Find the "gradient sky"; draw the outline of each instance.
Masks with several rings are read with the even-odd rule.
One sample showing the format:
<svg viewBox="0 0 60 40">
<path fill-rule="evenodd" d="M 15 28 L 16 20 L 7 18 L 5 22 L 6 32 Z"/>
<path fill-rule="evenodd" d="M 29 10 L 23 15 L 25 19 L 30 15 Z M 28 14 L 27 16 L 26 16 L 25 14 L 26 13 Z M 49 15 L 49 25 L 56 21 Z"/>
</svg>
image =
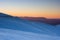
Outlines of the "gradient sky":
<svg viewBox="0 0 60 40">
<path fill-rule="evenodd" d="M 60 8 L 59 10 L 60 6 L 60 1 L 58 0 L 0 0 L 0 12 L 1 12 L 15 16 L 27 16 L 32 17 L 30 16 L 35 17 L 40 17 L 53 18 L 60 18 Z"/>
</svg>

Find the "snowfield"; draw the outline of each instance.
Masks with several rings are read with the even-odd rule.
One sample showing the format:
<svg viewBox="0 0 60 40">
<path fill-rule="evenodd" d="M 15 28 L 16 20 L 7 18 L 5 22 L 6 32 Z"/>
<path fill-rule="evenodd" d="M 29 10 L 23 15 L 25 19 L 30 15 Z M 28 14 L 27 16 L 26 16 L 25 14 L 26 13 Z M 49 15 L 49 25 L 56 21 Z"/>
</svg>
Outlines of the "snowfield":
<svg viewBox="0 0 60 40">
<path fill-rule="evenodd" d="M 60 37 L 58 36 L 53 36 L 41 34 L 39 34 L 28 32 L 20 31 L 8 29 L 0 29 L 0 40 L 60 40 Z"/>
<path fill-rule="evenodd" d="M 42 23 L 33 22 L 26 20 L 15 17 L 12 17 L 12 16 L 0 13 L 0 40 L 60 40 L 60 25 L 54 26 L 48 24 Z"/>
</svg>

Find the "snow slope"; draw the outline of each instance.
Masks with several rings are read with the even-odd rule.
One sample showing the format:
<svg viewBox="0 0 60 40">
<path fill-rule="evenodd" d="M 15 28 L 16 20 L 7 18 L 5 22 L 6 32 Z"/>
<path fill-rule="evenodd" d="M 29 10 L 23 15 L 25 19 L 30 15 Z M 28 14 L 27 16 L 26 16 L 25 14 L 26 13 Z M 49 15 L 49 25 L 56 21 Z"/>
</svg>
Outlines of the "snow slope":
<svg viewBox="0 0 60 40">
<path fill-rule="evenodd" d="M 60 37 L 60 25 L 56 25 L 56 30 L 57 28 L 56 33 L 59 34 Z"/>
<path fill-rule="evenodd" d="M 60 40 L 60 37 L 56 36 L 45 35 L 43 34 L 39 34 L 28 32 L 20 31 L 8 29 L 0 29 L 0 40 Z"/>
<path fill-rule="evenodd" d="M 8 16 L 5 14 L 0 14 L 4 16 L 0 16 L 0 39 L 3 40 L 41 40 L 39 39 L 43 40 L 47 39 L 45 40 L 59 40 L 60 36 L 60 28 L 59 27 L 55 27 L 51 25 L 43 23 L 32 22 L 30 21 L 19 18 L 10 16 L 9 14 Z M 58 30 L 58 28 L 59 28 L 59 29 Z M 8 38 L 7 39 L 7 37 L 8 37 Z"/>
<path fill-rule="evenodd" d="M 57 35 L 56 32 L 56 28 L 55 27 L 48 24 L 43 23 L 39 23 L 31 22 L 30 21 L 17 18 L 11 17 L 13 18 L 9 17 L 0 17 L 0 28 L 2 28 L 13 29 L 18 30 L 30 32 L 39 33 L 51 35 Z"/>
</svg>

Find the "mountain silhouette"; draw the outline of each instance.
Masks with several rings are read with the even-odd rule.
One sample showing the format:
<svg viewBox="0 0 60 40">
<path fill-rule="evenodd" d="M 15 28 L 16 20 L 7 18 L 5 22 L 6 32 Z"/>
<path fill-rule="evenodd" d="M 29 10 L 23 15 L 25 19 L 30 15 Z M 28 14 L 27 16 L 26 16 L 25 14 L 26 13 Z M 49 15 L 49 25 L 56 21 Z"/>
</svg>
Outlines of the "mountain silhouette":
<svg viewBox="0 0 60 40">
<path fill-rule="evenodd" d="M 3 13 L 0 13 L 0 17 L 13 17 L 13 16 Z"/>
<path fill-rule="evenodd" d="M 43 17 L 20 17 L 20 18 L 32 21 L 37 22 L 41 22 L 46 23 L 52 25 L 56 25 L 60 24 L 60 19 L 50 19 Z"/>
</svg>

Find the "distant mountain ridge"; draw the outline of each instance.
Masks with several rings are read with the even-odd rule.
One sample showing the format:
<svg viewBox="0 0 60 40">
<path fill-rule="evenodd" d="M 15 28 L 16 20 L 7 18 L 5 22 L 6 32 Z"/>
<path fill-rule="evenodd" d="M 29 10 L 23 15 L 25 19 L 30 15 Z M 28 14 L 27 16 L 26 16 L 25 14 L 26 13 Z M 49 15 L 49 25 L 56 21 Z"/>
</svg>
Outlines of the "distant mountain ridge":
<svg viewBox="0 0 60 40">
<path fill-rule="evenodd" d="M 59 25 L 60 23 L 60 19 L 50 19 L 43 17 L 20 17 L 20 18 L 32 21 L 37 22 L 41 22 L 53 25 Z"/>
<path fill-rule="evenodd" d="M 42 17 L 20 17 L 20 20 L 21 19 L 25 19 L 31 21 L 37 22 L 41 22 L 53 25 L 59 25 L 60 23 L 60 19 L 49 19 Z M 10 17 L 19 18 L 19 17 L 15 17 L 7 14 L 1 13 L 0 12 L 0 17 Z"/>
</svg>

